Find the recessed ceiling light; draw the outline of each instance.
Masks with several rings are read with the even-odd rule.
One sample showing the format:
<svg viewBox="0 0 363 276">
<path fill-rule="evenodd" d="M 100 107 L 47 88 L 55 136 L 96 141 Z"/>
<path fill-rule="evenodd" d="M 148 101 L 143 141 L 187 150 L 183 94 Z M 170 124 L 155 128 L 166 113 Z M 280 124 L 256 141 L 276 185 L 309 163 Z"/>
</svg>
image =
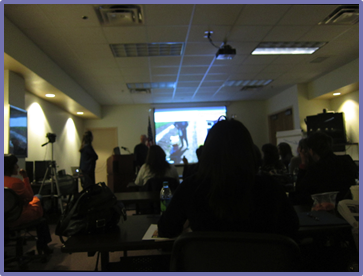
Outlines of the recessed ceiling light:
<svg viewBox="0 0 363 276">
<path fill-rule="evenodd" d="M 55 97 L 55 94 L 47 94 L 44 96 L 52 98 L 53 97 Z"/>
<path fill-rule="evenodd" d="M 333 93 L 334 96 L 341 95 L 341 93 Z"/>
<path fill-rule="evenodd" d="M 305 54 L 312 54 L 327 43 L 323 42 L 261 42 L 257 47 L 251 54 L 254 55 L 281 55 L 288 54 L 292 55 Z"/>
<path fill-rule="evenodd" d="M 77 112 L 78 115 L 83 115 L 85 113 L 83 112 Z"/>
</svg>

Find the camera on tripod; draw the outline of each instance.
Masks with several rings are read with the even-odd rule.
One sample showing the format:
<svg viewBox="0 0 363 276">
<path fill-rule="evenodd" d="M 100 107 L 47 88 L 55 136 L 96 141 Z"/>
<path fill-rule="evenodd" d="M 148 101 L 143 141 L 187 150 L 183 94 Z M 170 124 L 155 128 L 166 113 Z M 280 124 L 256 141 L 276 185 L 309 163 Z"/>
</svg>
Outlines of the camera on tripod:
<svg viewBox="0 0 363 276">
<path fill-rule="evenodd" d="M 52 133 L 47 133 L 46 137 L 48 138 L 48 142 L 44 143 L 42 146 L 42 147 L 48 144 L 49 143 L 54 143 L 56 140 L 56 134 Z"/>
</svg>

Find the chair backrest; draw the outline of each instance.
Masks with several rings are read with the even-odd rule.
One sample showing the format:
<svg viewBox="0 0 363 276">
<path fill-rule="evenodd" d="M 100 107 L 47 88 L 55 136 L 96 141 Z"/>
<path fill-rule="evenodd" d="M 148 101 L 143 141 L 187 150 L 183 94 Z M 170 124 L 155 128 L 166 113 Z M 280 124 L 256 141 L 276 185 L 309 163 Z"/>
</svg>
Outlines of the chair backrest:
<svg viewBox="0 0 363 276">
<path fill-rule="evenodd" d="M 13 190 L 6 187 L 4 189 L 4 223 L 12 222 L 18 219 L 20 216 L 22 212 L 24 203 L 23 202 L 20 197 L 16 194 L 14 190 Z"/>
<path fill-rule="evenodd" d="M 186 272 L 214 272 L 276 272 L 299 271 L 300 250 L 295 241 L 288 237 L 276 234 L 254 233 L 228 232 L 192 232 L 183 234 L 176 239 L 173 247 L 170 267 L 171 271 Z"/>
</svg>

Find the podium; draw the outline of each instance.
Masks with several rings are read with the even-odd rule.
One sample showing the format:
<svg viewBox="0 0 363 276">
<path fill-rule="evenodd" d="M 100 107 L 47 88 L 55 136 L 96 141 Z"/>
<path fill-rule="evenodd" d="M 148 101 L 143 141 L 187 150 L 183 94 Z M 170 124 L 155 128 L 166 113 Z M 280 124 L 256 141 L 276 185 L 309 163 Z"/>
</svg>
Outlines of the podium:
<svg viewBox="0 0 363 276">
<path fill-rule="evenodd" d="M 124 192 L 128 191 L 126 186 L 131 182 L 133 182 L 135 177 L 134 164 L 134 157 L 133 153 L 128 155 L 114 155 L 110 156 L 107 160 L 107 177 L 108 187 L 114 192 Z"/>
</svg>

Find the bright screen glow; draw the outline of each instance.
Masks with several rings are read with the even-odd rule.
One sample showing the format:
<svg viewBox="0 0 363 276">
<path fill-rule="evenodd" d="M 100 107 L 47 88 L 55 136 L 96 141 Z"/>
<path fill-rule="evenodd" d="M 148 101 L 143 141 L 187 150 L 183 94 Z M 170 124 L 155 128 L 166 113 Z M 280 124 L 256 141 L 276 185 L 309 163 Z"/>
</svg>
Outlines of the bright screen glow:
<svg viewBox="0 0 363 276">
<path fill-rule="evenodd" d="M 10 131 L 9 152 L 19 157 L 27 157 L 27 112 L 24 110 L 10 105 L 10 118 L 9 123 Z"/>
<path fill-rule="evenodd" d="M 183 164 L 182 160 L 185 155 L 189 163 L 194 163 L 198 162 L 196 151 L 199 146 L 203 145 L 209 129 L 213 126 L 220 116 L 226 116 L 226 107 L 222 106 L 217 107 L 180 108 L 166 109 L 155 109 L 154 115 L 155 129 L 155 138 L 156 144 L 163 148 L 166 154 L 168 162 L 174 164 Z"/>
</svg>

